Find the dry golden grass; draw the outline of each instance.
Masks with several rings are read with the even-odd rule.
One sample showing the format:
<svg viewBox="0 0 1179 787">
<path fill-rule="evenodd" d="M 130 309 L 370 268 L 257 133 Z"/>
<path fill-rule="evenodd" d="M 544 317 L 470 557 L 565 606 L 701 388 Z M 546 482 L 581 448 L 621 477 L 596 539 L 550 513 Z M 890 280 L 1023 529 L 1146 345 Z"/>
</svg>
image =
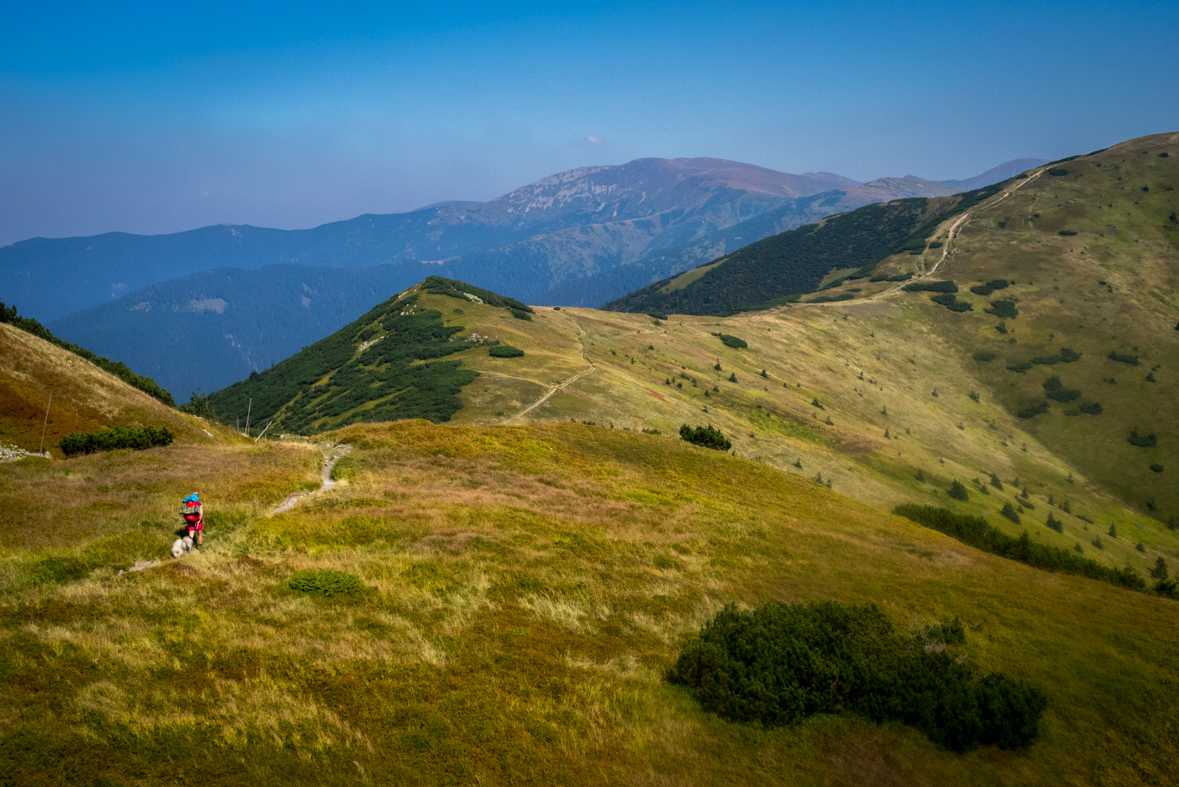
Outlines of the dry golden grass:
<svg viewBox="0 0 1179 787">
<path fill-rule="evenodd" d="M 326 437 L 353 445 L 347 476 L 334 490 L 305 497 L 289 512 L 272 518 L 244 484 L 232 494 L 239 517 L 230 528 L 211 529 L 204 552 L 130 575 L 100 568 L 74 580 L 28 583 L 28 563 L 14 550 L 0 610 L 0 718 L 14 721 L 0 738 L 0 763 L 21 784 L 59 783 L 77 776 L 261 784 L 359 780 L 606 783 L 1099 783 L 1128 785 L 1163 776 L 1173 764 L 1177 669 L 1168 645 L 1179 632 L 1178 605 L 1081 579 L 1051 575 L 985 555 L 770 467 L 658 437 L 584 426 L 444 427 L 415 422 L 351 427 Z M 1051 698 L 1044 737 L 1026 752 L 944 753 L 908 728 L 837 718 L 815 718 L 793 729 L 761 730 L 715 720 L 662 678 L 683 640 L 723 605 L 825 599 L 878 602 L 903 632 L 958 616 L 967 624 L 967 656 L 981 672 L 997 669 L 1040 684 Z M 258 449 L 200 448 L 199 466 L 238 476 L 262 460 L 287 468 L 292 489 L 312 477 L 305 448 L 273 444 Z M 354 597 L 315 599 L 288 590 L 288 577 L 303 568 L 330 568 L 358 575 L 367 589 Z M 92 467 L 90 481 L 118 495 L 138 455 L 119 453 Z M 183 777 L 159 754 L 176 740 L 199 740 Z M 110 510 L 96 514 L 113 530 L 127 526 Z"/>
</svg>

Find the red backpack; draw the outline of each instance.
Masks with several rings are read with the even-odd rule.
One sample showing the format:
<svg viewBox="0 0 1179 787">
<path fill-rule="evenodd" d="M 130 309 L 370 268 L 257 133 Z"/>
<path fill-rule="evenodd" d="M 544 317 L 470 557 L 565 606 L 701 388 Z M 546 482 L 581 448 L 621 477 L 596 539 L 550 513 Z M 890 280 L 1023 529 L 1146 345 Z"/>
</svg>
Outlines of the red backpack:
<svg viewBox="0 0 1179 787">
<path fill-rule="evenodd" d="M 199 510 L 201 503 L 197 501 L 185 501 L 185 509 L 182 510 L 182 514 L 186 522 L 195 524 L 201 519 Z"/>
</svg>

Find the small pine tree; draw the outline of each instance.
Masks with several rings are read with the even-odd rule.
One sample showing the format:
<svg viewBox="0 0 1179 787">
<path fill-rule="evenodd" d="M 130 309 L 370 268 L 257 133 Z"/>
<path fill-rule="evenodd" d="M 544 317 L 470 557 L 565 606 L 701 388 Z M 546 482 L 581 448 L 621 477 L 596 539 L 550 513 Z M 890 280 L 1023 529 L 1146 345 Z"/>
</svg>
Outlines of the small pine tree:
<svg viewBox="0 0 1179 787">
<path fill-rule="evenodd" d="M 1136 550 L 1140 552 L 1140 553 L 1144 553 L 1146 551 L 1143 543 L 1139 542 L 1136 546 Z"/>
<path fill-rule="evenodd" d="M 1063 533 L 1063 523 L 1054 517 L 1054 515 L 1050 512 L 1047 520 L 1045 524 L 1049 528 L 1057 532 Z"/>
<path fill-rule="evenodd" d="M 966 487 L 959 481 L 955 480 L 952 484 L 948 494 L 953 498 L 962 501 L 967 501 L 969 497 Z"/>
<path fill-rule="evenodd" d="M 1099 550 L 1103 550 L 1104 546 L 1101 540 L 1099 535 L 1097 535 L 1092 542 L 1092 545 Z"/>
<path fill-rule="evenodd" d="M 736 383 L 738 382 L 737 377 L 736 379 L 735 373 L 731 373 L 729 380 L 729 382 Z"/>
<path fill-rule="evenodd" d="M 720 371 L 722 370 L 721 363 L 720 365 L 719 360 L 718 359 L 714 367 L 715 370 Z"/>
<path fill-rule="evenodd" d="M 923 484 L 926 480 L 923 470 L 919 469 L 916 474 L 916 479 Z"/>
<path fill-rule="evenodd" d="M 891 439 L 890 433 L 888 429 L 886 427 L 886 430 L 884 434 L 884 438 L 887 439 Z"/>
<path fill-rule="evenodd" d="M 1157 558 L 1155 567 L 1150 570 L 1150 575 L 1157 580 L 1164 581 L 1168 579 L 1169 575 L 1167 561 L 1161 556 Z"/>
<path fill-rule="evenodd" d="M 1083 549 L 1079 543 L 1078 541 L 1074 546 L 1074 550 L 1078 553 L 1083 553 Z"/>
<path fill-rule="evenodd" d="M 1109 529 L 1108 534 L 1111 538 L 1117 539 L 1117 534 L 1116 525 L 1112 524 Z"/>
<path fill-rule="evenodd" d="M 763 378 L 768 379 L 767 371 L 764 368 L 761 372 L 760 376 Z"/>
<path fill-rule="evenodd" d="M 823 405 L 819 401 L 816 396 L 812 401 L 811 405 L 820 409 L 825 409 Z"/>
<path fill-rule="evenodd" d="M 1071 506 L 1070 502 L 1066 498 L 1059 506 L 1060 510 L 1071 514 Z"/>
<path fill-rule="evenodd" d="M 1006 502 L 1003 507 L 1000 513 L 1003 516 L 1016 524 L 1020 524 L 1020 517 L 1010 502 Z"/>
<path fill-rule="evenodd" d="M 821 485 L 824 483 L 821 474 L 821 472 L 818 472 L 815 477 L 814 480 L 816 483 Z"/>
<path fill-rule="evenodd" d="M 995 473 L 990 473 L 990 484 L 994 487 L 1001 491 L 1004 491 L 1004 486 L 1001 480 Z"/>
<path fill-rule="evenodd" d="M 801 462 L 801 458 L 798 458 L 794 464 L 794 466 L 800 469 L 804 468 Z"/>
<path fill-rule="evenodd" d="M 881 412 L 882 415 L 887 416 L 888 414 L 887 407 L 883 405 Z"/>
<path fill-rule="evenodd" d="M 1019 496 L 1025 500 L 1029 500 L 1029 492 L 1027 488 L 1025 487 L 1022 492 L 1021 496 Z"/>
</svg>

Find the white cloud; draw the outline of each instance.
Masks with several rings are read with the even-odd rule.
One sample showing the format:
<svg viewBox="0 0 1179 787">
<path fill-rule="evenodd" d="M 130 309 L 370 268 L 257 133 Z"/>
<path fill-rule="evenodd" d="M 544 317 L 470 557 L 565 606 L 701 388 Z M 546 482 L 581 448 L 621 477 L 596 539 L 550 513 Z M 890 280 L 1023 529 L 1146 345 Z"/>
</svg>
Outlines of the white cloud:
<svg viewBox="0 0 1179 787">
<path fill-rule="evenodd" d="M 588 142 L 595 145 L 600 145 L 606 143 L 603 137 L 596 135 L 590 135 L 586 137 Z"/>
</svg>

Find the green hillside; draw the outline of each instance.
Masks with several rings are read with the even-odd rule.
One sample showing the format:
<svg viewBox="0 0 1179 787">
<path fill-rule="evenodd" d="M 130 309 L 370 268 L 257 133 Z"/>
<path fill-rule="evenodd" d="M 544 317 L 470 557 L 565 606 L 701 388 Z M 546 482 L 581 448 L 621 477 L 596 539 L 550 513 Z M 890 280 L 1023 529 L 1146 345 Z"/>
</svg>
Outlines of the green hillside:
<svg viewBox="0 0 1179 787">
<path fill-rule="evenodd" d="M 897 252 L 924 253 L 931 233 L 941 223 L 1001 191 L 1002 183 L 997 185 L 951 197 L 907 199 L 862 208 L 761 240 L 693 270 L 651 285 L 608 304 L 605 308 L 616 311 L 659 312 L 704 315 L 720 315 L 779 304 L 790 297 L 817 290 L 831 271 L 844 272 L 825 287 L 869 278 L 878 262 Z"/>
<path fill-rule="evenodd" d="M 478 375 L 462 367 L 461 361 L 438 360 L 486 343 L 481 337 L 462 337 L 463 326 L 443 323 L 441 310 L 428 308 L 423 297 L 449 296 L 429 301 L 445 307 L 457 299 L 465 304 L 482 303 L 526 320 L 532 310 L 522 303 L 463 283 L 432 276 L 423 283 L 383 303 L 339 331 L 270 368 L 195 402 L 190 409 L 244 425 L 247 415 L 260 431 L 273 422 L 274 431 L 309 434 L 351 423 L 423 418 L 438 422 L 448 420 L 462 406 L 457 394 Z M 462 313 L 462 308 L 451 308 L 452 313 Z"/>
</svg>

